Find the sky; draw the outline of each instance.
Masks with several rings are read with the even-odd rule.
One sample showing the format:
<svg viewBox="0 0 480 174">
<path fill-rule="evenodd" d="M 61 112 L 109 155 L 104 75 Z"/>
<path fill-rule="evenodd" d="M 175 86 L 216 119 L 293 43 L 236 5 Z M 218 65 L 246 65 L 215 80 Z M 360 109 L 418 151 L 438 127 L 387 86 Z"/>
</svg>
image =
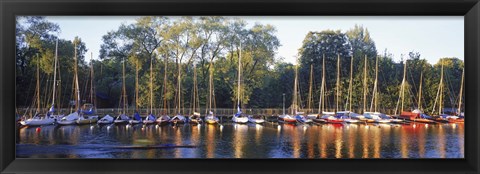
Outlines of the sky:
<svg viewBox="0 0 480 174">
<path fill-rule="evenodd" d="M 456 57 L 464 61 L 464 16 L 343 16 L 236 16 L 248 22 L 248 29 L 256 23 L 272 25 L 276 27 L 277 31 L 276 35 L 280 41 L 281 46 L 278 50 L 276 56 L 284 59 L 284 61 L 296 64 L 295 58 L 306 34 L 310 31 L 320 31 L 328 29 L 333 30 L 340 30 L 344 32 L 352 28 L 357 24 L 367 28 L 376 45 L 378 53 L 383 54 L 386 48 L 388 53 L 393 54 L 395 61 L 401 61 L 402 54 L 405 59 L 410 51 L 421 53 L 421 58 L 425 58 L 429 63 L 434 64 L 441 58 L 446 57 Z M 128 24 L 135 23 L 135 16 L 49 16 L 46 20 L 56 23 L 60 26 L 61 30 L 59 37 L 63 39 L 72 40 L 75 36 L 79 36 L 85 43 L 89 53 L 93 51 L 93 58 L 98 59 L 99 52 L 102 41 L 102 36 L 111 31 L 117 30 L 121 24 Z M 90 56 L 86 56 L 88 61 Z"/>
</svg>

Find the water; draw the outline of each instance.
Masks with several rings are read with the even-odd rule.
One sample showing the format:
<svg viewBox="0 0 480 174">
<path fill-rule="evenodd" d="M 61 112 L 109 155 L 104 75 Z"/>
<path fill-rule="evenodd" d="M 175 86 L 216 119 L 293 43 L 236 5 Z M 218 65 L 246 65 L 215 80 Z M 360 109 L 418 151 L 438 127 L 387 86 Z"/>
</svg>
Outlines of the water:
<svg viewBox="0 0 480 174">
<path fill-rule="evenodd" d="M 110 125 L 100 126 L 96 125 L 68 126 L 44 126 L 39 129 L 32 127 L 21 128 L 17 133 L 17 147 L 16 152 L 18 158 L 464 158 L 464 124 L 422 124 L 418 123 L 407 125 L 385 124 L 337 124 L 309 125 L 311 126 L 268 123 L 263 125 L 224 123 L 223 126 L 215 125 L 206 125 L 196 126 L 186 124 L 178 127 L 149 125 Z M 124 147 L 142 147 L 147 145 L 160 147 L 148 149 L 129 149 Z M 174 147 L 179 146 L 190 145 L 185 147 Z"/>
</svg>

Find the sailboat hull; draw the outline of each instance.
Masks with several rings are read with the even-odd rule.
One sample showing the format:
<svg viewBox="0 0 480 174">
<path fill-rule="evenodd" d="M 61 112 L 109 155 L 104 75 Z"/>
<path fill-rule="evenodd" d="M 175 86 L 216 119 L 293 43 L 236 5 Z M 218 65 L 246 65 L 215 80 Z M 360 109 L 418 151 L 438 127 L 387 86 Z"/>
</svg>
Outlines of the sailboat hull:
<svg viewBox="0 0 480 174">
<path fill-rule="evenodd" d="M 266 121 L 262 118 L 260 118 L 248 117 L 248 121 L 252 123 L 261 124 L 262 124 Z"/>
<path fill-rule="evenodd" d="M 139 120 L 129 120 L 129 124 L 138 124 L 142 122 Z"/>
<path fill-rule="evenodd" d="M 114 122 L 114 118 L 108 115 L 105 116 L 101 119 L 97 121 L 97 124 L 110 124 Z"/>
<path fill-rule="evenodd" d="M 205 118 L 205 122 L 208 124 L 216 124 L 220 121 L 219 120 L 216 116 L 211 115 L 207 115 Z"/>
<path fill-rule="evenodd" d="M 282 115 L 278 117 L 279 122 L 280 121 L 283 121 L 285 123 L 296 123 L 296 119 L 288 115 Z"/>
<path fill-rule="evenodd" d="M 247 123 L 248 122 L 248 118 L 247 117 L 243 117 L 233 116 L 232 121 L 236 123 Z"/>
<path fill-rule="evenodd" d="M 35 118 L 31 118 L 33 119 L 28 119 L 20 122 L 21 125 L 26 126 L 35 126 L 50 125 L 54 123 L 55 121 L 56 120 L 49 118 L 41 119 Z"/>
<path fill-rule="evenodd" d="M 76 121 L 77 124 L 87 124 L 96 123 L 98 120 L 98 116 L 89 116 L 86 118 L 80 118 L 77 120 Z"/>
<path fill-rule="evenodd" d="M 60 120 L 57 121 L 57 124 L 62 125 L 71 125 L 76 124 L 76 122 L 79 118 L 79 116 L 77 112 L 73 112 L 75 113 L 72 113 L 64 117 Z"/>
<path fill-rule="evenodd" d="M 184 124 L 186 122 L 186 118 L 184 116 L 178 115 L 176 116 L 174 116 L 170 121 L 170 123 L 175 124 Z"/>
</svg>

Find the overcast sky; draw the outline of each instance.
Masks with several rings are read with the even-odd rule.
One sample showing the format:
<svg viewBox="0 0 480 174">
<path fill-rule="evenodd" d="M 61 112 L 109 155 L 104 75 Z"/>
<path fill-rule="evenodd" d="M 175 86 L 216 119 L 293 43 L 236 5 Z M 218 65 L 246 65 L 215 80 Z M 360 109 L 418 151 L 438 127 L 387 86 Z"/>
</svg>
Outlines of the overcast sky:
<svg viewBox="0 0 480 174">
<path fill-rule="evenodd" d="M 276 35 L 279 39 L 282 46 L 278 50 L 277 57 L 283 57 L 287 62 L 296 63 L 295 58 L 306 34 L 310 31 L 320 31 L 328 29 L 346 31 L 352 28 L 357 24 L 365 27 L 369 30 L 371 38 L 375 41 L 378 53 L 383 53 L 385 49 L 394 55 L 394 60 L 399 61 L 402 54 L 406 56 L 411 51 L 419 52 L 422 58 L 426 58 L 429 63 L 433 64 L 437 62 L 439 58 L 446 57 L 456 57 L 464 60 L 464 21 L 463 16 L 427 16 L 417 17 L 413 16 L 405 17 L 395 17 L 391 16 L 385 17 L 367 16 L 369 17 L 335 16 L 311 16 L 279 17 L 250 16 L 246 17 L 237 17 L 246 20 L 250 28 L 254 23 L 270 24 L 276 27 L 277 31 Z M 61 31 L 59 37 L 64 39 L 73 40 L 74 36 L 79 36 L 86 44 L 88 51 L 93 53 L 95 60 L 98 57 L 103 35 L 110 31 L 116 30 L 123 23 L 127 24 L 134 23 L 136 17 L 106 16 L 55 16 L 51 16 L 46 19 L 60 25 Z M 85 56 L 89 59 L 91 56 Z"/>
</svg>

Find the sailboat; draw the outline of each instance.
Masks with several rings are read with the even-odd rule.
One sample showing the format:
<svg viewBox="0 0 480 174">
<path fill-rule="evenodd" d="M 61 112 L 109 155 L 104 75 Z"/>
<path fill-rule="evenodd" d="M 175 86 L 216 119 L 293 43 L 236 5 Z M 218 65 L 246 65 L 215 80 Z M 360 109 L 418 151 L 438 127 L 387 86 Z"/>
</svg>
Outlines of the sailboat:
<svg viewBox="0 0 480 174">
<path fill-rule="evenodd" d="M 259 124 L 263 124 L 265 121 L 262 116 L 258 115 L 248 115 L 248 122 L 253 123 Z"/>
<path fill-rule="evenodd" d="M 461 83 L 459 95 L 459 100 L 457 115 L 458 118 L 454 120 L 457 122 L 464 122 L 464 114 L 465 113 L 461 112 L 462 100 L 463 92 L 462 94 L 463 90 L 464 76 L 464 70 L 463 68 L 462 73 Z"/>
<path fill-rule="evenodd" d="M 123 60 L 122 65 L 122 93 L 121 100 L 119 101 L 123 102 L 122 105 L 122 110 L 121 114 L 116 117 L 114 121 L 115 124 L 124 124 L 129 123 L 130 117 L 127 116 L 125 112 L 127 105 L 127 99 L 125 81 L 125 60 Z"/>
<path fill-rule="evenodd" d="M 404 70 L 404 74 L 401 86 L 401 90 L 399 94 L 399 101 L 397 103 L 397 108 L 401 98 L 401 113 L 399 117 L 397 118 L 400 118 L 416 122 L 425 123 L 433 123 L 435 122 L 431 120 L 426 118 L 426 115 L 422 113 L 421 108 L 421 98 L 423 73 L 421 73 L 420 83 L 419 90 L 419 104 L 418 108 L 410 112 L 411 111 L 405 111 L 403 110 L 405 94 L 406 76 L 407 65 L 407 61 L 405 61 Z M 443 69 L 442 67 L 442 71 L 443 73 Z"/>
<path fill-rule="evenodd" d="M 464 122 L 464 117 L 462 111 L 461 113 L 462 97 L 463 86 L 464 78 L 464 70 L 463 68 L 462 74 L 460 90 L 459 95 L 459 101 L 458 106 L 457 113 L 453 115 L 443 115 L 444 118 L 448 120 L 449 124 L 450 123 Z"/>
<path fill-rule="evenodd" d="M 108 115 L 103 116 L 100 120 L 97 121 L 97 124 L 110 124 L 114 123 L 115 118 L 107 114 Z M 92 80 L 94 76 L 93 75 L 93 64 L 92 67 Z"/>
<path fill-rule="evenodd" d="M 232 121 L 236 123 L 247 123 L 248 121 L 248 117 L 243 113 L 242 112 L 240 108 L 240 97 L 241 75 L 241 53 L 242 49 L 241 42 L 240 43 L 240 50 L 238 62 L 238 76 L 237 93 L 237 113 L 232 117 Z"/>
<path fill-rule="evenodd" d="M 76 124 L 76 122 L 80 117 L 81 112 L 80 109 L 81 100 L 80 99 L 80 92 L 78 80 L 78 73 L 77 54 L 77 46 L 75 42 L 74 47 L 74 79 L 75 103 L 75 111 L 72 113 L 64 117 L 62 117 L 58 122 L 57 120 L 57 124 L 62 125 L 69 125 Z"/>
<path fill-rule="evenodd" d="M 203 122 L 203 121 L 200 117 L 200 113 L 198 112 L 196 112 L 196 105 L 198 98 L 197 94 L 198 94 L 197 82 L 196 65 L 194 65 L 194 77 L 193 79 L 194 83 L 193 88 L 193 105 L 192 110 L 193 114 L 189 117 L 189 123 L 194 124 L 199 124 Z"/>
<path fill-rule="evenodd" d="M 325 116 L 323 118 L 325 119 L 327 123 L 332 123 L 337 124 L 342 123 L 344 122 L 344 118 L 342 117 L 345 112 L 342 112 L 338 113 L 339 109 L 340 93 L 340 56 L 338 53 L 337 62 L 337 74 L 336 93 L 336 102 L 335 106 L 336 106 L 335 112 L 331 113 L 327 112 L 324 112 Z M 338 115 L 339 114 L 341 115 Z"/>
<path fill-rule="evenodd" d="M 323 55 L 322 66 L 322 79 L 320 92 L 319 107 L 319 112 L 316 117 L 312 119 L 313 122 L 322 123 L 326 122 L 326 118 L 327 118 L 334 115 L 334 113 L 324 113 L 325 102 L 324 98 L 325 99 L 324 95 L 325 91 L 325 55 Z M 330 114 L 329 116 L 325 116 L 324 114 Z"/>
<path fill-rule="evenodd" d="M 113 123 L 115 118 L 107 114 L 108 115 L 106 115 L 99 120 L 98 119 L 97 124 L 109 124 Z"/>
<path fill-rule="evenodd" d="M 357 119 L 352 119 L 352 115 L 353 116 L 359 115 L 358 114 L 351 112 L 352 91 L 353 75 L 353 55 L 351 58 L 350 75 L 349 88 L 348 92 L 348 96 L 346 104 L 345 111 L 337 111 L 336 115 L 342 119 L 346 123 L 359 123 L 361 122 Z M 347 108 L 348 105 L 350 107 L 348 111 L 346 108 Z"/>
<path fill-rule="evenodd" d="M 177 77 L 178 85 L 178 92 L 177 90 L 178 97 L 177 95 L 178 102 L 176 107 L 177 113 L 177 115 L 176 115 L 170 119 L 170 123 L 171 123 L 174 125 L 180 124 L 184 124 L 186 121 L 186 117 L 181 114 L 181 78 L 181 62 L 178 62 L 178 79 Z"/>
<path fill-rule="evenodd" d="M 286 115 L 285 108 L 285 94 L 283 94 L 283 108 L 282 112 L 283 111 L 282 115 L 279 115 L 278 117 L 278 121 L 281 122 L 287 123 L 291 123 L 295 124 L 296 123 L 296 119 L 293 117 L 287 114 Z"/>
<path fill-rule="evenodd" d="M 135 62 L 136 71 L 135 82 L 135 111 L 133 117 L 133 118 L 128 121 L 130 125 L 135 124 L 143 123 L 142 122 L 142 118 L 141 118 L 139 113 L 138 112 L 139 105 L 138 102 L 138 80 L 139 66 L 138 62 Z"/>
<path fill-rule="evenodd" d="M 442 72 L 440 84 L 439 89 L 439 93 L 436 95 L 439 95 L 439 115 L 434 118 L 435 121 L 442 122 L 454 123 L 457 122 L 463 122 L 463 119 L 460 119 L 460 117 L 456 115 L 451 115 L 443 114 L 443 87 L 444 89 L 443 82 L 443 63 L 442 65 Z M 462 76 L 461 85 L 459 99 L 459 103 L 458 114 L 462 113 L 460 111 L 462 99 L 462 92 L 464 75 L 464 71 L 463 69 Z"/>
<path fill-rule="evenodd" d="M 208 113 L 205 118 L 205 122 L 209 124 L 215 124 L 219 122 L 219 120 L 214 114 L 212 111 L 212 100 L 214 96 L 213 71 L 213 66 L 211 62 L 210 61 L 210 65 L 209 70 L 210 68 L 209 75 L 209 95 L 208 100 L 209 98 L 209 103 L 207 109 L 207 113 Z"/>
<path fill-rule="evenodd" d="M 165 111 L 167 107 L 167 100 L 165 96 L 166 96 L 167 90 L 167 76 L 168 60 L 167 62 L 168 56 L 165 56 L 165 61 L 164 76 L 164 80 L 163 101 L 163 108 L 164 110 L 161 116 L 158 117 L 155 122 L 159 125 L 165 125 L 169 123 L 170 117 L 168 116 L 166 111 Z"/>
<path fill-rule="evenodd" d="M 363 115 L 351 114 L 351 118 L 357 119 L 361 121 L 368 122 L 373 122 L 373 120 L 369 119 L 368 119 L 364 116 L 369 113 L 366 112 L 366 106 L 367 88 L 367 55 L 365 55 L 364 62 L 364 75 L 363 92 Z"/>
<path fill-rule="evenodd" d="M 314 122 L 310 119 L 304 116 L 304 112 L 299 112 L 298 109 L 299 104 L 298 101 L 298 92 L 297 94 L 298 88 L 298 66 L 295 66 L 295 73 L 294 88 L 293 93 L 294 93 L 292 105 L 292 112 L 293 110 L 292 116 L 294 113 L 296 121 L 302 123 L 307 124 L 305 123 L 310 123 Z"/>
<path fill-rule="evenodd" d="M 143 122 L 145 124 L 151 124 L 155 123 L 156 117 L 153 113 L 153 80 L 152 82 L 153 76 L 153 57 L 151 58 L 150 67 L 150 108 L 149 113 Z"/>
<path fill-rule="evenodd" d="M 94 79 L 93 60 L 93 55 L 91 55 L 91 76 L 90 81 L 91 79 L 90 86 L 90 99 L 92 103 L 93 104 L 84 104 L 84 108 L 83 115 L 75 122 L 78 124 L 85 124 L 96 123 L 98 120 L 98 116 L 93 114 L 95 114 L 95 112 L 94 89 Z"/>
<path fill-rule="evenodd" d="M 311 63 L 310 66 L 309 86 L 309 90 L 307 102 L 307 118 L 312 119 L 317 118 L 318 114 L 313 113 L 311 108 L 313 100 L 312 98 L 313 86 L 313 63 Z"/>
<path fill-rule="evenodd" d="M 377 123 L 390 123 L 391 121 L 389 117 L 384 114 L 377 111 L 378 95 L 378 56 L 376 57 L 376 61 L 375 77 L 373 93 L 372 101 L 370 109 L 371 111 L 373 106 L 374 106 L 374 112 L 365 112 L 364 115 L 365 116 L 370 119 L 372 119 Z"/>
<path fill-rule="evenodd" d="M 37 66 L 36 77 L 37 81 L 36 86 L 36 92 L 35 96 L 37 105 L 37 109 L 36 112 L 33 117 L 25 120 L 20 121 L 20 124 L 24 126 L 33 126 L 50 125 L 54 123 L 56 119 L 56 117 L 52 115 L 50 115 L 54 113 L 55 98 L 56 80 L 57 53 L 58 41 L 57 39 L 56 46 L 56 51 L 54 67 L 54 72 L 53 93 L 53 97 L 52 106 L 45 117 L 41 117 L 39 113 L 40 111 L 40 85 L 39 70 L 39 66 L 40 60 L 38 60 Z"/>
</svg>

